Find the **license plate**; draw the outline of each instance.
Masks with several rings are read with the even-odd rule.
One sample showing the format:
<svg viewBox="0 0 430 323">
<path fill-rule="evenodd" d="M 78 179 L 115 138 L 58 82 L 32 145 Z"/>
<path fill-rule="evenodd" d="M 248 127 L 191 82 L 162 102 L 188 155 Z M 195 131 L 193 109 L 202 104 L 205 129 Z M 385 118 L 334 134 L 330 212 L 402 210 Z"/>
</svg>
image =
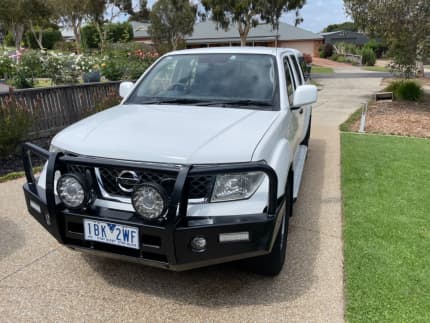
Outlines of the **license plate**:
<svg viewBox="0 0 430 323">
<path fill-rule="evenodd" d="M 139 249 L 139 234 L 138 228 L 114 223 L 84 219 L 84 232 L 85 240 L 95 241 L 119 246 L 128 248 Z"/>
</svg>

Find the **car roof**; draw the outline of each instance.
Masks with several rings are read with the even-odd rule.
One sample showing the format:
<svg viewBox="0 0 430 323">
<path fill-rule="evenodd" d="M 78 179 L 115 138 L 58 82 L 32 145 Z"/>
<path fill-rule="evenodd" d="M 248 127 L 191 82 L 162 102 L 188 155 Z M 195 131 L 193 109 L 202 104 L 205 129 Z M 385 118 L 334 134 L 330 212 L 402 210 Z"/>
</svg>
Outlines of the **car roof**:
<svg viewBox="0 0 430 323">
<path fill-rule="evenodd" d="M 179 50 L 175 51 L 165 54 L 168 56 L 173 55 L 196 54 L 212 54 L 216 53 L 247 54 L 263 54 L 277 56 L 281 55 L 285 53 L 290 53 L 298 56 L 302 56 L 302 53 L 297 50 L 289 48 L 262 47 L 206 47 L 202 48 Z"/>
</svg>

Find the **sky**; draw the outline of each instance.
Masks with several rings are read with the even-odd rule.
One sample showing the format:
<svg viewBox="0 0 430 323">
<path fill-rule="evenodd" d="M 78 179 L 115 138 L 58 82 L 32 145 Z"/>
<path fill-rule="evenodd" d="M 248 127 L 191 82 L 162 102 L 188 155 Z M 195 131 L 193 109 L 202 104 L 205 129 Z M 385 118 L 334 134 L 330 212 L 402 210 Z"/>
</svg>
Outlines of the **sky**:
<svg viewBox="0 0 430 323">
<path fill-rule="evenodd" d="M 350 20 L 344 11 L 343 0 L 307 0 L 307 3 L 301 11 L 301 16 L 304 18 L 304 22 L 298 27 L 315 32 L 321 32 L 327 25 L 332 24 L 341 23 Z M 293 11 L 282 16 L 281 21 L 292 24 L 294 24 L 295 18 L 295 14 Z M 157 0 L 148 0 L 148 5 L 151 6 Z M 138 0 L 132 0 L 137 4 Z M 196 0 L 192 1 L 196 3 Z"/>
</svg>

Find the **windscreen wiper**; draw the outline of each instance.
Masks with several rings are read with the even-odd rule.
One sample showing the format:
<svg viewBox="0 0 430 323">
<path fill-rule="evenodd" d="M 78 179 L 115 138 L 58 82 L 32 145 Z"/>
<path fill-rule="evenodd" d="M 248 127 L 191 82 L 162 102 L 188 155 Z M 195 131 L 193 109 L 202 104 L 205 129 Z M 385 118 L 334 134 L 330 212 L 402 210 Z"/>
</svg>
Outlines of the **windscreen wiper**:
<svg viewBox="0 0 430 323">
<path fill-rule="evenodd" d="M 144 101 L 141 102 L 141 104 L 192 104 L 201 103 L 206 102 L 198 99 L 186 98 L 161 98 L 157 99 Z"/>
<path fill-rule="evenodd" d="M 269 107 L 273 107 L 273 103 L 261 100 L 256 100 L 247 99 L 243 100 L 230 100 L 232 101 L 226 100 L 220 100 L 209 102 L 203 102 L 196 105 L 203 106 L 217 105 L 226 106 L 258 106 Z"/>
</svg>

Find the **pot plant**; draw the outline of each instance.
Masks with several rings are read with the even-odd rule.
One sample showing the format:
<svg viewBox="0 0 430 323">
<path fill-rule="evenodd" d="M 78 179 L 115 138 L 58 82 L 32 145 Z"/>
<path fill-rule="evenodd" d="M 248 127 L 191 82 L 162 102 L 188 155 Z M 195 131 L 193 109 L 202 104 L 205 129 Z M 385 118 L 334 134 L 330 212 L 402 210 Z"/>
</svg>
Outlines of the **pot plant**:
<svg viewBox="0 0 430 323">
<path fill-rule="evenodd" d="M 80 55 L 78 55 L 76 59 L 75 66 L 76 64 L 76 69 L 82 72 L 82 78 L 85 84 L 86 83 L 100 82 L 101 77 L 99 69 L 99 65 L 97 60 L 95 57 Z"/>
</svg>

